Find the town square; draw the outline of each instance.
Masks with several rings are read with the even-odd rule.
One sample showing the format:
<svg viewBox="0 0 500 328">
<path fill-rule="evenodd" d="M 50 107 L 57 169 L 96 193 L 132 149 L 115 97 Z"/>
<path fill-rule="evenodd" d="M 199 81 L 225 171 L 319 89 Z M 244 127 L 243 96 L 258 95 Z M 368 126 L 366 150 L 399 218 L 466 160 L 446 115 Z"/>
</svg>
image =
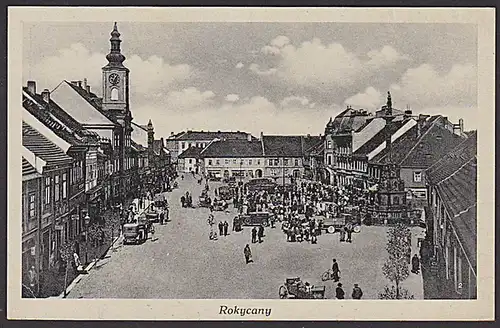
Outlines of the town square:
<svg viewBox="0 0 500 328">
<path fill-rule="evenodd" d="M 454 52 L 457 62 L 438 69 L 426 62 L 430 50 L 411 55 L 396 32 L 382 25 L 375 27 L 386 44 L 373 44 L 366 27 L 338 26 L 336 40 L 327 25 L 297 31 L 302 39 L 284 36 L 290 25 L 277 26 L 194 24 L 165 25 L 157 29 L 166 31 L 159 43 L 148 34 L 142 41 L 141 34 L 152 26 L 130 22 L 112 22 L 86 26 L 89 33 L 77 34 L 78 26 L 69 24 L 67 30 L 47 24 L 30 24 L 25 37 L 26 70 L 23 74 L 22 104 L 16 104 L 22 114 L 22 298 L 115 299 L 477 299 L 477 132 L 471 112 L 475 106 L 474 61 L 457 53 L 475 48 L 465 41 L 450 42 L 446 54 Z M 217 50 L 225 54 L 243 47 L 250 57 L 271 56 L 267 65 L 247 62 L 235 55 L 231 60 L 217 58 Z M 31 35 L 42 32 L 58 34 L 65 48 L 55 52 Z M 222 51 L 214 36 L 226 31 L 248 36 L 258 50 L 227 37 Z M 184 41 L 168 50 L 180 63 L 168 64 L 155 49 L 177 38 Z M 352 52 L 338 43 L 359 32 L 367 42 L 366 50 L 351 44 Z M 420 33 L 422 47 L 437 47 L 424 28 Z M 331 88 L 346 94 L 332 105 L 335 93 L 323 88 Z M 458 101 L 463 111 L 449 109 L 450 98 Z M 437 93 L 427 85 L 428 79 L 439 81 Z M 32 58 L 38 49 L 51 53 L 44 58 Z M 75 67 L 80 60 L 93 64 L 87 70 Z M 436 35 L 447 36 L 447 28 L 436 26 Z M 365 78 L 380 85 L 375 88 L 362 83 Z M 327 58 L 338 58 L 338 67 Z M 475 34 L 465 26 L 462 33 Z"/>
</svg>

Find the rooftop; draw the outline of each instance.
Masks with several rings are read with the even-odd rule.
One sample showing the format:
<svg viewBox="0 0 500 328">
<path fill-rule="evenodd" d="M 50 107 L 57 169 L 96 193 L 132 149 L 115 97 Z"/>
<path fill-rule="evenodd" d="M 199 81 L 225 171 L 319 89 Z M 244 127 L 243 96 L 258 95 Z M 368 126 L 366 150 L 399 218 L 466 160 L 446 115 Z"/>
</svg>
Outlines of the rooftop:
<svg viewBox="0 0 500 328">
<path fill-rule="evenodd" d="M 444 127 L 445 119 L 440 114 L 429 118 L 424 122 L 418 125 L 418 123 L 391 144 L 391 154 L 392 162 L 404 167 L 428 168 L 443 156 L 451 149 L 458 145 L 464 139 Z M 389 161 L 389 150 L 385 148 L 371 160 L 374 162 L 379 163 L 385 163 Z"/>
<path fill-rule="evenodd" d="M 22 126 L 22 140 L 23 146 L 30 150 L 30 151 L 43 160 L 46 161 L 48 166 L 52 166 L 68 164 L 72 163 L 73 159 L 69 156 L 61 149 L 35 129 L 23 121 Z"/>
<path fill-rule="evenodd" d="M 388 135 L 392 135 L 397 132 L 400 128 L 404 126 L 410 119 L 405 119 L 403 120 L 394 120 L 388 124 L 387 124 L 377 133 L 369 140 L 354 152 L 354 155 L 367 155 L 378 147 L 386 141 Z"/>
<path fill-rule="evenodd" d="M 190 147 L 181 153 L 178 157 L 179 158 L 199 158 L 201 153 L 203 149 L 202 147 L 197 147 L 191 146 L 193 147 Z"/>
<path fill-rule="evenodd" d="M 254 140 L 250 141 L 246 140 L 223 140 L 215 141 L 206 147 L 201 153 L 201 157 L 217 158 L 230 157 L 262 157 L 263 155 L 261 142 L 258 140 Z M 184 153 L 180 154 L 183 155 Z"/>
<path fill-rule="evenodd" d="M 169 137 L 180 141 L 183 140 L 199 140 L 210 141 L 216 138 L 221 139 L 247 139 L 249 134 L 249 133 L 238 131 L 194 131 L 188 130 L 188 131 L 180 133 L 176 135 Z"/>
</svg>

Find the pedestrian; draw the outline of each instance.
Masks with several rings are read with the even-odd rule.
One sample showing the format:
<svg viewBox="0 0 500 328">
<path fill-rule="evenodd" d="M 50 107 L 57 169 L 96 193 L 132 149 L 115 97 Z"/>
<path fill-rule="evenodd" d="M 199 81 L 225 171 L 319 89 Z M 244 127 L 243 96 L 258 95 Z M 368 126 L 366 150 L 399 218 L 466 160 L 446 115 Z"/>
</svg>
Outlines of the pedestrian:
<svg viewBox="0 0 500 328">
<path fill-rule="evenodd" d="M 334 283 L 335 282 L 339 281 L 340 278 L 339 275 L 340 272 L 338 264 L 336 260 L 337 259 L 333 259 L 332 270 Z"/>
<path fill-rule="evenodd" d="M 264 229 L 263 225 L 261 225 L 259 226 L 258 235 L 259 243 L 260 243 L 264 242 L 262 241 L 262 237 L 264 236 Z"/>
<path fill-rule="evenodd" d="M 229 235 L 228 234 L 228 227 L 229 225 L 227 221 L 225 221 L 223 225 L 224 235 L 225 236 Z"/>
<path fill-rule="evenodd" d="M 249 244 L 246 244 L 245 249 L 244 247 L 244 252 L 246 263 L 246 264 L 250 263 L 254 263 L 253 262 L 251 251 Z"/>
<path fill-rule="evenodd" d="M 219 231 L 219 235 L 222 236 L 223 234 L 224 225 L 222 221 L 219 221 L 218 225 Z"/>
<path fill-rule="evenodd" d="M 155 241 L 158 239 L 154 237 L 155 232 L 155 228 L 153 224 L 151 224 L 150 231 L 151 237 L 151 241 Z"/>
<path fill-rule="evenodd" d="M 352 299 L 361 299 L 363 294 L 362 290 L 361 289 L 358 285 L 359 284 L 354 284 L 354 286 L 352 294 Z"/>
<path fill-rule="evenodd" d="M 257 231 L 256 227 L 253 227 L 251 234 L 252 234 L 252 243 L 256 243 Z"/>
<path fill-rule="evenodd" d="M 341 227 L 340 234 L 340 242 L 344 242 L 345 240 L 346 230 L 345 232 L 345 227 L 343 227 L 342 229 Z"/>
<path fill-rule="evenodd" d="M 352 243 L 352 233 L 353 231 L 351 226 L 350 225 L 346 227 L 347 239 L 346 241 L 350 243 Z"/>
<path fill-rule="evenodd" d="M 342 284 L 340 283 L 337 284 L 336 293 L 336 298 L 339 299 L 344 299 L 345 293 L 343 289 L 342 288 Z"/>
<path fill-rule="evenodd" d="M 411 271 L 416 274 L 419 274 L 420 268 L 420 262 L 419 258 L 417 254 L 414 254 L 414 255 L 411 262 L 412 262 L 412 269 Z"/>
<path fill-rule="evenodd" d="M 185 196 L 181 196 L 181 204 L 183 208 L 185 207 L 185 203 L 186 201 Z"/>
<path fill-rule="evenodd" d="M 165 216 L 164 211 L 161 211 L 159 215 L 160 224 L 162 225 L 164 224 L 164 220 Z"/>
</svg>

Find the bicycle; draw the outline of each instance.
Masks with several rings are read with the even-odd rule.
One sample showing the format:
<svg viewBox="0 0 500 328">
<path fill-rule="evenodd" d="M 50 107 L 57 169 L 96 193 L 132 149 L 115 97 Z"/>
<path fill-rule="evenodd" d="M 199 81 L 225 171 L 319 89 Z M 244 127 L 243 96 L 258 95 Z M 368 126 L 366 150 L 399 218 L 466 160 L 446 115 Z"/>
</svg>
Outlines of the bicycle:
<svg viewBox="0 0 500 328">
<path fill-rule="evenodd" d="M 334 280 L 334 274 L 332 269 L 330 269 L 323 273 L 321 277 L 322 281 Z M 338 275 L 339 280 L 340 280 L 340 276 Z M 341 271 L 337 272 L 340 273 L 340 272 Z"/>
</svg>

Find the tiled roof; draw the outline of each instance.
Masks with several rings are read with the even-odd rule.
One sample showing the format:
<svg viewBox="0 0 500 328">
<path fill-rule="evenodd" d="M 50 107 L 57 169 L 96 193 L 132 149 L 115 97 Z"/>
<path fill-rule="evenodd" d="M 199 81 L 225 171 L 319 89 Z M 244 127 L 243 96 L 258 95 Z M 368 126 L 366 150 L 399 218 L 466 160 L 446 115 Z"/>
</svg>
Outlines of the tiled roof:
<svg viewBox="0 0 500 328">
<path fill-rule="evenodd" d="M 385 125 L 385 127 L 376 134 L 369 140 L 354 152 L 354 155 L 366 155 L 373 151 L 380 145 L 386 141 L 386 136 L 391 134 L 391 136 L 395 133 L 405 124 L 410 120 L 408 118 L 403 120 L 395 120 L 390 123 Z"/>
<path fill-rule="evenodd" d="M 305 154 L 309 154 L 315 150 L 320 149 L 317 147 L 323 146 L 323 137 L 319 136 L 313 136 L 307 135 L 309 136 L 304 136 L 302 139 L 303 144 L 302 147 Z"/>
<path fill-rule="evenodd" d="M 438 192 L 451 217 L 452 223 L 472 265 L 476 268 L 477 206 L 477 133 L 471 133 L 468 138 L 461 143 L 440 160 L 430 167 L 426 172 L 426 179 L 429 184 L 436 186 Z"/>
<path fill-rule="evenodd" d="M 203 140 L 210 141 L 216 138 L 223 139 L 247 139 L 249 133 L 236 131 L 237 132 L 229 131 L 216 131 L 218 132 L 210 131 L 188 131 L 178 135 L 175 139 L 178 140 Z"/>
<path fill-rule="evenodd" d="M 369 113 L 363 110 L 359 110 L 348 108 L 336 116 L 332 123 L 332 130 L 333 134 L 342 134 L 357 130 L 363 126 L 366 122 L 366 120 L 372 118 Z"/>
<path fill-rule="evenodd" d="M 24 176 L 32 174 L 37 174 L 37 172 L 35 168 L 23 157 L 22 158 L 22 175 Z"/>
<path fill-rule="evenodd" d="M 49 140 L 36 130 L 29 125 L 24 122 L 22 124 L 22 138 L 23 146 L 30 150 L 30 151 L 43 160 L 46 161 L 48 166 L 58 165 L 63 164 L 69 164 L 73 161 L 71 157 L 65 154 L 65 152 Z"/>
<path fill-rule="evenodd" d="M 262 143 L 258 140 L 249 141 L 247 140 L 219 140 L 221 141 L 216 141 L 207 146 L 201 153 L 201 157 L 213 158 L 236 157 L 259 157 L 263 156 L 262 147 Z"/>
<path fill-rule="evenodd" d="M 264 156 L 269 157 L 302 157 L 304 153 L 302 146 L 302 136 L 293 136 L 271 135 L 263 136 Z"/>
<path fill-rule="evenodd" d="M 418 124 L 414 126 L 394 142 L 391 145 L 391 152 L 392 162 L 404 167 L 428 168 L 448 152 L 461 142 L 464 139 L 450 131 L 443 126 L 444 118 L 439 114 L 428 119 L 420 128 L 420 134 L 417 133 L 418 129 Z M 389 159 L 387 147 L 371 160 L 376 163 L 386 163 Z"/>
<path fill-rule="evenodd" d="M 193 147 L 190 147 L 181 153 L 178 157 L 179 158 L 199 158 L 200 154 L 203 149 L 202 147 L 197 147 L 191 146 Z"/>
<path fill-rule="evenodd" d="M 68 142 L 74 146 L 93 144 L 96 144 L 99 136 L 94 132 L 85 129 L 82 125 L 69 115 L 52 100 L 50 100 L 49 104 L 46 104 L 41 95 L 30 93 L 27 88 L 23 88 L 25 92 L 23 94 L 23 107 L 32 115 L 50 129 L 61 138 Z"/>
<path fill-rule="evenodd" d="M 82 96 L 82 89 L 75 86 L 71 83 L 67 81 L 63 81 L 51 92 L 51 98 L 70 115 L 81 124 L 113 126 L 115 124 L 111 119 L 107 117 L 97 108 L 95 103 L 90 101 L 86 97 Z"/>
</svg>

